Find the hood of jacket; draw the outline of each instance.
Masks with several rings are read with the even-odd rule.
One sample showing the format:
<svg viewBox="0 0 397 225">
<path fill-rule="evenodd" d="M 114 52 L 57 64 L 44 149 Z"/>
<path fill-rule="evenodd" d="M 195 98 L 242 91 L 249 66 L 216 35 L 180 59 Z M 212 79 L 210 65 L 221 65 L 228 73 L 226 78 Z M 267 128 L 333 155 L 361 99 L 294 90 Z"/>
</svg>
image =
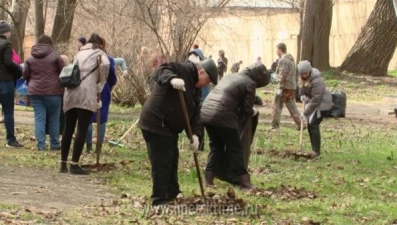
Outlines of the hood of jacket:
<svg viewBox="0 0 397 225">
<path fill-rule="evenodd" d="M 258 88 L 263 87 L 269 84 L 270 82 L 270 78 L 267 72 L 267 71 L 266 67 L 262 64 L 255 63 L 245 68 L 241 73 L 243 75 L 245 75 L 249 77 L 255 82 L 257 86 L 256 87 Z"/>
<path fill-rule="evenodd" d="M 47 44 L 37 44 L 32 47 L 32 51 L 31 55 L 35 58 L 43 58 L 47 56 L 52 52 L 54 51 L 54 49 L 51 45 Z"/>
<path fill-rule="evenodd" d="M 288 53 L 283 56 L 283 57 L 289 59 L 289 60 L 294 61 L 294 57 L 290 54 Z"/>
<path fill-rule="evenodd" d="M 320 78 L 321 80 L 321 73 L 318 69 L 314 68 L 312 68 L 310 78 L 311 83 L 313 83 L 314 80 Z"/>
</svg>

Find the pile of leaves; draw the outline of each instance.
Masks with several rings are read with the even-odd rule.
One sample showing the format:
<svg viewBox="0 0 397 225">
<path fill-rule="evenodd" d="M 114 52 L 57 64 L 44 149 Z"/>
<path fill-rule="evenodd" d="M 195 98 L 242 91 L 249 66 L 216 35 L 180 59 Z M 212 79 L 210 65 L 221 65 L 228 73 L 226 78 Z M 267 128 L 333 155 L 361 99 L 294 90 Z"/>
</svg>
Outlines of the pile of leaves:
<svg viewBox="0 0 397 225">
<path fill-rule="evenodd" d="M 250 194 L 253 195 L 260 197 L 271 198 L 279 198 L 283 200 L 288 200 L 288 201 L 306 198 L 310 199 L 314 199 L 318 197 L 316 193 L 307 190 L 303 187 L 300 188 L 283 185 L 280 185 L 280 186 L 276 188 L 272 187 L 265 190 L 259 189 L 254 189 L 250 191 Z"/>
<path fill-rule="evenodd" d="M 7 210 L 0 212 L 0 224 L 35 224 L 39 221 L 53 222 L 57 221 L 57 219 L 62 213 L 58 211 L 45 211 L 37 209 L 33 207 L 29 208 L 23 209 L 13 209 Z"/>
<path fill-rule="evenodd" d="M 316 155 L 311 152 L 308 152 L 292 150 L 276 151 L 278 150 L 270 150 L 266 152 L 271 155 L 276 156 L 283 158 L 291 158 L 295 160 L 302 158 L 309 160 L 315 159 Z"/>
</svg>

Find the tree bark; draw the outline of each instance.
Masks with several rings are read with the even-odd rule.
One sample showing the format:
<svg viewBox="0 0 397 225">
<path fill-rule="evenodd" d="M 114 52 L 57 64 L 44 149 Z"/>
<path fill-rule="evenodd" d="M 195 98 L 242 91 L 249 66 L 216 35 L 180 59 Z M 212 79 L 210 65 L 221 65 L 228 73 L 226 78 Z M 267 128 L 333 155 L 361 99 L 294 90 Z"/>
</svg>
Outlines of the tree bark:
<svg viewBox="0 0 397 225">
<path fill-rule="evenodd" d="M 369 17 L 367 22 L 359 35 L 357 40 L 351 50 L 350 50 L 340 68 L 340 69 L 354 73 L 378 76 L 387 74 L 388 67 L 396 49 L 397 45 L 397 19 L 394 10 L 392 0 L 377 0 L 374 8 Z"/>
<path fill-rule="evenodd" d="M 57 45 L 67 44 L 69 41 L 71 34 L 73 22 L 75 9 L 77 4 L 76 0 L 58 0 L 58 3 L 55 17 L 54 22 L 52 34 L 52 39 L 54 40 L 54 44 Z"/>
<path fill-rule="evenodd" d="M 301 59 L 310 61 L 312 65 L 320 70 L 325 70 L 330 68 L 329 59 L 329 39 L 332 22 L 333 4 L 332 0 L 306 0 L 305 5 L 303 33 L 302 34 L 302 52 Z"/>
<path fill-rule="evenodd" d="M 297 37 L 297 55 L 296 60 L 297 62 L 301 61 L 302 49 L 302 37 L 304 22 L 303 24 L 304 14 L 304 8 L 305 0 L 300 0 L 299 3 L 299 9 L 298 7 L 299 13 L 299 23 L 300 21 L 299 33 Z"/>
<path fill-rule="evenodd" d="M 35 38 L 36 44 L 41 36 L 44 34 L 44 28 L 45 24 L 44 24 L 43 5 L 43 0 L 34 0 L 34 9 L 35 27 Z"/>
<path fill-rule="evenodd" d="M 7 20 L 7 12 L 6 14 L 5 10 L 0 10 L 0 20 Z M 3 7 L 8 7 L 8 0 L 0 0 L 0 5 L 5 6 Z"/>
<path fill-rule="evenodd" d="M 30 0 L 12 0 L 11 10 L 12 18 L 10 15 L 13 25 L 14 25 L 14 29 L 11 33 L 10 42 L 11 42 L 13 47 L 21 58 L 22 59 L 24 59 L 23 44 L 24 39 L 25 35 L 25 30 L 27 17 L 30 4 Z"/>
</svg>

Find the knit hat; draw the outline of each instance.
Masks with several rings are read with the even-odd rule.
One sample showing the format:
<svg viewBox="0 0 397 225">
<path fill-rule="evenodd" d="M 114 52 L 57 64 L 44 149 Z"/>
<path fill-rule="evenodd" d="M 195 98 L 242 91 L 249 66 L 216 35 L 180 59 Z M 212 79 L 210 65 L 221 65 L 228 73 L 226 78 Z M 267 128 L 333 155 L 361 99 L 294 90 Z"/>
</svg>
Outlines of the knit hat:
<svg viewBox="0 0 397 225">
<path fill-rule="evenodd" d="M 81 37 L 77 39 L 78 41 L 84 45 L 85 45 L 87 41 L 85 37 Z"/>
<path fill-rule="evenodd" d="M 309 61 L 305 60 L 300 62 L 299 61 L 298 67 L 298 71 L 301 75 L 303 73 L 307 73 L 311 72 L 312 68 L 312 67 Z"/>
<path fill-rule="evenodd" d="M 0 34 L 3 34 L 7 32 L 11 31 L 11 27 L 9 23 L 3 20 L 1 20 L 0 23 Z"/>
<path fill-rule="evenodd" d="M 218 81 L 218 70 L 216 65 L 214 61 L 213 60 L 208 58 L 209 59 L 206 59 L 201 62 L 203 67 L 209 76 L 213 84 L 217 85 Z"/>
<path fill-rule="evenodd" d="M 188 55 L 189 57 L 192 53 L 193 54 L 197 55 L 200 59 L 200 60 L 204 60 L 204 55 L 201 49 L 197 48 L 198 49 L 191 50 Z"/>
</svg>

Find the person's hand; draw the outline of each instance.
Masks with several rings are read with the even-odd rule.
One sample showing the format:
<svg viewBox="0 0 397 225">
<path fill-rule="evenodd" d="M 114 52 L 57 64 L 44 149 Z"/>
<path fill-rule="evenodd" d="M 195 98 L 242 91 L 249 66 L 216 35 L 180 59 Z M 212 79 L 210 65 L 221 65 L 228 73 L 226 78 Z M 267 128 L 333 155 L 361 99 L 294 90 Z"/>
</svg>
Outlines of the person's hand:
<svg viewBox="0 0 397 225">
<path fill-rule="evenodd" d="M 197 135 L 193 135 L 192 138 L 192 143 L 190 145 L 190 149 L 193 151 L 197 151 L 199 147 L 199 139 Z"/>
<path fill-rule="evenodd" d="M 258 113 L 258 109 L 254 108 L 253 109 L 253 117 L 255 117 Z"/>
<path fill-rule="evenodd" d="M 101 109 L 102 107 L 102 101 L 100 100 L 97 104 L 97 109 Z"/>
<path fill-rule="evenodd" d="M 282 89 L 278 89 L 276 93 L 277 96 L 281 96 L 283 92 L 283 90 Z"/>
<path fill-rule="evenodd" d="M 178 90 L 182 90 L 185 91 L 185 83 L 183 79 L 178 78 L 174 78 L 170 80 L 172 81 L 170 82 L 174 89 Z"/>
<path fill-rule="evenodd" d="M 305 95 L 302 95 L 301 97 L 300 95 L 300 99 L 301 101 L 306 103 L 309 102 L 310 99 Z"/>
<path fill-rule="evenodd" d="M 126 68 L 123 72 L 123 75 L 121 76 L 126 77 L 128 76 L 128 70 Z"/>
</svg>

